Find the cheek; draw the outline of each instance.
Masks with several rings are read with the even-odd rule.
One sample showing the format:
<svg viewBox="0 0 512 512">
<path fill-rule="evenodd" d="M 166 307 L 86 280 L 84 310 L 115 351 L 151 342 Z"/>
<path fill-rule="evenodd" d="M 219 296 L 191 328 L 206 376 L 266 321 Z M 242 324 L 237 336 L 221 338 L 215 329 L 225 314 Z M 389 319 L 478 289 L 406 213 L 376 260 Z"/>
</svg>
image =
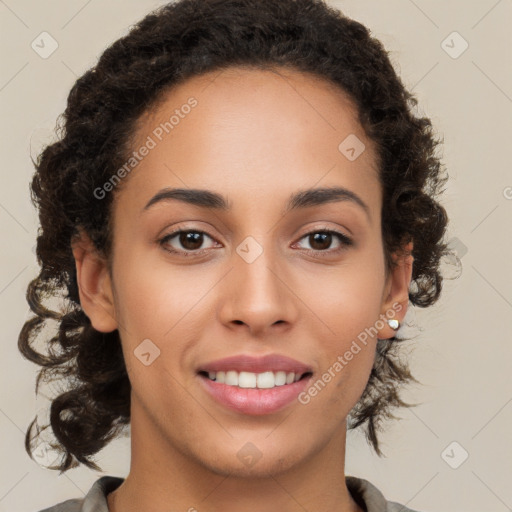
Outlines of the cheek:
<svg viewBox="0 0 512 512">
<path fill-rule="evenodd" d="M 116 301 L 116 309 L 118 317 L 125 327 L 128 333 L 148 337 L 152 336 L 161 339 L 172 334 L 173 329 L 179 328 L 180 319 L 186 320 L 185 316 L 199 306 L 200 298 L 208 291 L 208 274 L 193 271 L 191 267 L 173 265 L 164 261 L 156 262 L 150 259 L 133 255 L 133 257 L 120 260 L 117 268 L 116 285 L 117 294 Z"/>
<path fill-rule="evenodd" d="M 217 293 L 229 293 L 232 288 L 229 283 L 218 283 L 226 268 L 205 263 L 182 265 L 166 260 L 165 255 L 153 254 L 148 259 L 148 252 L 141 250 L 123 253 L 128 255 L 115 261 L 116 303 L 116 312 L 121 325 L 132 340 L 130 344 L 139 343 L 146 338 L 159 340 L 163 343 L 174 338 L 173 344 L 179 343 L 178 334 L 186 324 L 189 330 L 195 324 L 194 319 L 205 319 L 216 309 L 211 300 L 219 300 Z M 379 252 L 379 247 L 364 247 L 356 253 L 347 253 L 346 259 L 335 265 L 329 265 L 307 261 L 283 269 L 281 277 L 293 292 L 287 295 L 289 300 L 294 302 L 296 308 L 304 311 L 305 317 L 299 322 L 309 324 L 308 330 L 316 330 L 310 322 L 317 322 L 316 334 L 323 338 L 323 349 L 329 353 L 344 351 L 345 345 L 358 336 L 364 330 L 374 324 L 379 314 L 384 272 L 383 261 L 376 256 Z"/>
<path fill-rule="evenodd" d="M 343 421 L 357 402 L 365 389 L 374 361 L 377 340 L 371 329 L 378 314 L 377 301 L 372 302 L 367 294 L 363 300 L 356 300 L 326 303 L 330 309 L 325 311 L 325 319 L 329 326 L 332 334 L 317 339 L 318 348 L 321 352 L 319 359 L 319 370 L 299 400 L 309 408 L 310 417 L 323 416 L 328 410 L 334 426 Z"/>
<path fill-rule="evenodd" d="M 211 311 L 204 309 L 208 307 L 207 295 L 218 278 L 209 271 L 199 272 L 193 265 L 187 266 L 172 265 L 163 258 L 156 262 L 135 253 L 118 262 L 116 280 L 116 312 L 118 316 L 126 365 L 135 393 L 141 393 L 141 396 L 159 396 L 167 402 L 180 403 L 187 395 L 181 396 L 181 388 L 172 377 L 183 381 L 184 376 L 179 373 L 189 365 L 191 356 L 204 333 L 204 326 Z"/>
<path fill-rule="evenodd" d="M 306 279 L 302 281 L 301 292 L 305 301 L 318 315 L 330 329 L 331 334 L 337 339 L 346 340 L 356 338 L 361 331 L 374 325 L 380 314 L 382 295 L 385 280 L 383 263 L 370 252 L 361 252 L 336 267 L 317 270 L 315 276 L 310 272 L 304 272 Z"/>
<path fill-rule="evenodd" d="M 198 299 L 206 292 L 194 286 L 178 266 L 173 269 L 170 265 L 157 265 L 134 252 L 131 256 L 121 259 L 117 262 L 116 287 L 116 312 L 119 321 L 124 357 L 135 401 L 139 404 L 160 403 L 166 406 L 152 408 L 152 414 L 158 416 L 162 426 L 170 422 L 169 412 L 181 407 L 190 401 L 190 397 L 180 384 L 183 379 L 179 372 L 193 345 L 187 341 L 195 335 L 189 332 L 190 318 L 198 314 L 198 310 L 201 306 Z M 200 284 L 197 277 L 195 284 Z"/>
<path fill-rule="evenodd" d="M 323 397 L 319 402 L 323 402 L 323 407 L 338 406 L 340 412 L 346 413 L 355 403 L 364 390 L 373 364 L 377 340 L 376 335 L 379 325 L 382 289 L 384 285 L 384 267 L 370 252 L 369 257 L 363 256 L 349 265 L 337 267 L 329 276 L 317 276 L 316 282 L 318 293 L 308 292 L 308 304 L 312 311 L 318 312 L 322 327 L 317 328 L 317 335 L 320 330 L 328 334 L 317 340 L 323 352 L 322 365 L 318 382 L 314 389 L 310 389 L 313 395 L 320 394 L 320 390 L 328 387 L 331 392 L 322 393 Z M 313 289 L 313 280 L 307 280 L 303 288 L 304 292 Z M 327 326 L 327 331 L 322 326 Z"/>
</svg>

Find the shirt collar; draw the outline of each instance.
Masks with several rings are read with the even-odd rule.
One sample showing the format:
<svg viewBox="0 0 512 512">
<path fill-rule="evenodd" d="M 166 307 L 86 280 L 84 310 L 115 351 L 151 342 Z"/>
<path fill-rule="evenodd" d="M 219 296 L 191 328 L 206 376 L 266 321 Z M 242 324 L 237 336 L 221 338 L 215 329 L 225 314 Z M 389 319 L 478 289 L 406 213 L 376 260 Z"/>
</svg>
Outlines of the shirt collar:
<svg viewBox="0 0 512 512">
<path fill-rule="evenodd" d="M 84 498 L 80 512 L 109 512 L 106 496 L 120 486 L 124 479 L 119 477 L 109 476 L 103 476 L 94 482 L 94 483 Z"/>
<path fill-rule="evenodd" d="M 346 482 L 348 490 L 354 499 L 363 509 L 366 508 L 366 512 L 381 512 L 386 510 L 388 503 L 381 491 L 368 481 L 364 479 L 351 476 L 346 476 Z M 104 476 L 96 480 L 84 499 L 80 512 L 108 512 L 107 495 L 112 492 L 120 486 L 125 478 L 110 476 Z"/>
</svg>

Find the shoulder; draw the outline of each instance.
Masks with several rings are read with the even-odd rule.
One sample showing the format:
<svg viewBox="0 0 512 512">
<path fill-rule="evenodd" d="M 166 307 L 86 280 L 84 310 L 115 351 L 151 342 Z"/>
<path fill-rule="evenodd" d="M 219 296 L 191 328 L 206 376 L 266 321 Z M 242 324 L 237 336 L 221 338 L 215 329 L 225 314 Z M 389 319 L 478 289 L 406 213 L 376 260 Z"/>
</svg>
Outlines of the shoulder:
<svg viewBox="0 0 512 512">
<path fill-rule="evenodd" d="M 112 476 L 104 476 L 96 480 L 84 498 L 78 498 L 67 500 L 38 512 L 83 512 L 93 510 L 96 512 L 108 512 L 107 500 L 106 495 L 119 487 L 125 479 Z M 356 502 L 368 512 L 419 512 L 408 508 L 400 503 L 387 501 L 382 493 L 378 488 L 368 481 L 364 479 L 351 476 L 346 476 L 346 481 L 347 487 Z"/>
<path fill-rule="evenodd" d="M 387 507 L 386 512 L 419 512 L 416 510 L 414 510 L 407 507 L 406 506 L 399 503 L 387 501 Z"/>
<path fill-rule="evenodd" d="M 83 503 L 84 499 L 70 499 L 45 509 L 38 511 L 41 512 L 80 512 L 82 508 Z"/>
<path fill-rule="evenodd" d="M 351 476 L 346 476 L 346 481 L 347 487 L 354 499 L 363 509 L 366 508 L 367 512 L 419 512 L 399 503 L 388 501 L 377 487 L 367 480 Z"/>
<path fill-rule="evenodd" d="M 103 476 L 96 480 L 83 498 L 75 498 L 67 500 L 45 509 L 38 512 L 87 512 L 91 511 L 100 512 L 108 512 L 107 495 L 121 485 L 124 480 L 123 478 L 111 476 Z"/>
</svg>

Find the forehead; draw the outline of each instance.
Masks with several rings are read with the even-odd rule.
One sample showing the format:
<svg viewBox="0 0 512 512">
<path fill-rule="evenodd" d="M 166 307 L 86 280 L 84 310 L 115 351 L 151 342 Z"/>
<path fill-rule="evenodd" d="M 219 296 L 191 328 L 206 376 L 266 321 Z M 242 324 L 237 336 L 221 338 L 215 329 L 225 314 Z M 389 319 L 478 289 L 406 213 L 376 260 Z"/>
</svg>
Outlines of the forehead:
<svg viewBox="0 0 512 512">
<path fill-rule="evenodd" d="M 130 193 L 147 199 L 160 188 L 174 186 L 222 190 L 224 195 L 234 195 L 245 190 L 248 199 L 269 198 L 269 191 L 285 190 L 287 198 L 291 189 L 339 185 L 365 192 L 369 203 L 373 201 L 367 194 L 379 196 L 378 173 L 373 142 L 368 138 L 358 120 L 358 109 L 343 91 L 327 81 L 313 75 L 284 68 L 265 70 L 250 68 L 230 68 L 191 78 L 167 91 L 151 111 L 142 116 L 136 126 L 133 150 L 148 144 L 152 147 L 129 176 Z M 355 158 L 347 158 L 346 150 L 352 146 L 359 153 Z"/>
</svg>

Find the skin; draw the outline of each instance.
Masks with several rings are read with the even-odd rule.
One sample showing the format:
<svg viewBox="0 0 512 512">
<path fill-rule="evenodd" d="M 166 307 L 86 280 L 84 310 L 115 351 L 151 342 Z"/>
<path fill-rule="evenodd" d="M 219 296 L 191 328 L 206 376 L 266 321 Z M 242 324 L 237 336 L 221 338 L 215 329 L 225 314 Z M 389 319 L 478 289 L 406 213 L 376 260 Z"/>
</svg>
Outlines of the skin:
<svg viewBox="0 0 512 512">
<path fill-rule="evenodd" d="M 114 238 L 111 273 L 84 233 L 73 245 L 81 304 L 97 331 L 119 330 L 131 386 L 131 471 L 123 484 L 108 496 L 109 512 L 180 510 L 219 511 L 361 511 L 345 485 L 344 465 L 347 415 L 364 391 L 374 359 L 377 340 L 395 335 L 387 323 L 307 405 L 295 401 L 280 412 L 255 417 L 226 409 L 205 392 L 195 371 L 199 364 L 237 354 L 283 354 L 313 366 L 313 382 L 347 351 L 357 336 L 398 303 L 402 309 L 393 316 L 401 322 L 406 314 L 413 256 L 399 258 L 397 268 L 386 275 L 381 232 L 382 191 L 378 180 L 375 147 L 357 120 L 356 109 L 343 92 L 317 77 L 281 68 L 276 71 L 234 68 L 193 78 L 170 91 L 154 113 L 146 113 L 137 127 L 135 149 L 140 147 L 156 127 L 193 96 L 199 103 L 142 161 L 116 191 L 113 214 Z M 282 213 L 289 196 L 300 189 L 342 186 L 357 194 L 368 205 L 369 215 L 354 202 L 342 200 Z M 231 211 L 216 211 L 174 200 L 158 202 L 143 212 L 145 204 L 159 191 L 167 187 L 206 189 L 223 194 L 231 203 Z M 159 240 L 179 228 L 207 232 L 196 246 L 180 243 L 179 236 L 160 245 Z M 337 148 L 350 133 L 365 143 L 365 152 L 351 162 Z M 309 233 L 332 229 L 352 238 L 354 244 L 335 252 L 342 244 L 336 237 L 317 245 Z M 133 353 L 144 339 L 151 339 L 161 354 L 147 367 Z M 250 235 L 264 251 L 249 264 L 235 250 Z M 251 468 L 241 462 L 236 453 L 250 441 L 262 456 Z M 192 253 L 191 258 L 169 252 L 165 248 Z M 202 255 L 192 255 L 195 246 L 205 250 Z"/>
</svg>

